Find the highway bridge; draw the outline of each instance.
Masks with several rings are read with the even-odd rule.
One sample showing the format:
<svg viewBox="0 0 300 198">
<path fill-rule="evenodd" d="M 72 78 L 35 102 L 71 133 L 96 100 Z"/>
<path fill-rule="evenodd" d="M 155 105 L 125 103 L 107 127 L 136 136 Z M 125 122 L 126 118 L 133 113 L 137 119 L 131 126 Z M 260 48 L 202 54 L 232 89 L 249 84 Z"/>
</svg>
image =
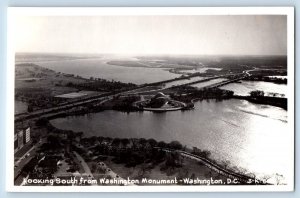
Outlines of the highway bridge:
<svg viewBox="0 0 300 198">
<path fill-rule="evenodd" d="M 225 81 L 220 82 L 212 85 L 207 86 L 204 88 L 215 88 L 223 86 L 230 83 L 236 82 L 245 78 L 244 76 L 242 77 L 241 77 Z"/>
<path fill-rule="evenodd" d="M 92 103 L 96 103 L 100 104 L 112 99 L 117 96 L 127 94 L 142 94 L 148 92 L 153 92 L 162 91 L 171 88 L 164 88 L 143 92 L 139 92 L 138 90 L 149 85 L 144 85 L 136 87 L 133 89 L 121 92 L 117 92 L 105 94 L 100 94 L 85 98 L 76 100 L 71 102 L 68 102 L 58 106 L 44 109 L 37 110 L 33 112 L 20 114 L 19 115 L 15 115 L 15 123 L 16 123 L 32 119 L 44 117 L 50 117 L 61 114 L 63 112 L 71 109 L 77 107 L 83 106 Z M 179 85 L 171 87 L 172 88 L 178 87 L 195 84 L 212 80 L 220 78 L 224 78 L 235 75 L 233 74 L 229 74 L 231 75 L 222 75 L 208 78 Z M 245 77 L 244 76 L 240 77 L 226 81 L 225 81 L 204 87 L 200 89 L 207 88 L 219 87 L 229 83 L 237 81 Z M 150 84 L 150 85 L 155 84 L 159 85 L 165 83 L 163 80 L 162 82 L 158 82 Z M 183 80 L 181 79 L 175 79 L 171 81 Z"/>
</svg>

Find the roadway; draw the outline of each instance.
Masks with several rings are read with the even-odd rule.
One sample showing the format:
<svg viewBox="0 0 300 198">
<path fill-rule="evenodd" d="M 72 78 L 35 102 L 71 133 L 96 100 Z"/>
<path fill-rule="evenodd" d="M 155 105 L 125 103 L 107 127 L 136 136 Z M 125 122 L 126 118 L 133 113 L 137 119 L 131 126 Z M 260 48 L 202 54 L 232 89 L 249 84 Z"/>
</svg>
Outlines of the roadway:
<svg viewBox="0 0 300 198">
<path fill-rule="evenodd" d="M 45 116 L 52 116 L 67 110 L 84 105 L 95 102 L 101 104 L 106 102 L 121 94 L 126 94 L 130 93 L 139 94 L 139 92 L 132 92 L 141 88 L 139 87 L 132 90 L 112 94 L 103 96 L 103 93 L 96 96 L 93 96 L 90 98 L 81 99 L 77 101 L 75 101 L 71 104 L 67 104 L 60 106 L 36 111 L 29 113 L 25 115 L 15 116 L 15 122 L 17 122 L 37 118 Z M 20 175 L 21 171 L 25 164 L 29 162 L 36 153 L 36 145 L 35 145 L 19 159 L 15 163 L 15 181 Z M 241 77 L 212 85 L 206 86 L 209 87 L 222 86 L 225 82 L 226 84 L 242 79 L 246 75 L 250 76 L 250 72 L 258 69 L 253 67 L 253 69 L 247 70 L 237 74 L 233 74 L 216 76 L 205 80 L 204 81 L 235 75 L 244 75 Z M 83 159 L 78 153 L 75 153 L 76 157 L 80 160 L 85 172 L 92 177 L 93 177 L 91 172 L 88 166 Z M 197 81 L 179 85 L 176 87 L 198 83 L 203 81 L 203 80 Z M 117 174 L 111 172 L 111 177 L 117 177 Z M 166 89 L 166 88 L 162 89 L 158 89 L 154 91 L 162 91 Z M 182 153 L 182 155 L 188 155 L 183 153 Z M 182 80 L 181 78 L 177 80 Z"/>
<path fill-rule="evenodd" d="M 182 156 L 186 158 L 189 158 L 196 161 L 200 162 L 204 165 L 220 174 L 232 179 L 236 179 L 235 178 L 244 183 L 253 184 L 253 182 L 256 182 L 260 184 L 269 184 L 264 181 L 258 180 L 257 178 L 248 176 L 243 174 L 237 173 L 230 170 L 222 167 L 215 163 L 207 159 L 191 153 L 180 150 L 164 149 L 166 148 L 155 147 L 158 149 L 160 149 L 164 151 L 165 152 L 177 152 Z"/>
<path fill-rule="evenodd" d="M 14 169 L 14 175 L 15 183 L 16 185 L 20 185 L 23 179 L 23 177 L 21 177 L 21 172 L 23 168 L 32 158 L 36 156 L 37 150 L 37 148 L 41 145 L 46 141 L 45 139 L 41 139 L 40 141 L 35 144 L 26 152 L 19 158 L 15 158 Z"/>
<path fill-rule="evenodd" d="M 89 98 L 80 99 L 72 102 L 73 103 L 69 103 L 55 107 L 45 109 L 37 110 L 33 112 L 28 113 L 15 116 L 15 123 L 20 122 L 27 120 L 41 117 L 46 115 L 46 117 L 47 117 L 59 114 L 59 112 L 62 112 L 73 108 L 76 107 L 82 106 L 90 103 L 99 102 L 100 104 L 112 99 L 114 97 L 119 95 L 130 94 L 141 94 L 151 92 L 163 91 L 169 89 L 171 89 L 169 88 L 163 88 L 147 91 L 140 91 L 138 90 L 144 87 L 142 85 L 131 90 L 126 91 L 117 93 L 112 93 L 111 95 L 103 94 L 96 95 L 92 96 Z M 188 85 L 194 84 L 207 81 L 214 79 L 227 77 L 235 75 L 250 75 L 249 72 L 252 71 L 256 70 L 258 68 L 255 68 L 250 70 L 246 70 L 240 73 L 216 76 L 209 78 L 183 84 L 178 85 L 171 88 L 178 87 Z M 174 79 L 174 81 L 179 81 L 183 79 L 181 79 Z M 163 84 L 164 82 L 165 81 L 161 82 Z M 214 85 L 209 85 L 212 86 Z"/>
<path fill-rule="evenodd" d="M 73 153 L 74 153 L 76 157 L 79 161 L 84 170 L 84 172 L 89 176 L 87 176 L 89 180 L 94 180 L 94 177 L 88 165 L 82 157 L 77 152 L 73 151 Z M 97 186 L 97 184 L 96 183 L 92 183 L 92 186 Z"/>
</svg>

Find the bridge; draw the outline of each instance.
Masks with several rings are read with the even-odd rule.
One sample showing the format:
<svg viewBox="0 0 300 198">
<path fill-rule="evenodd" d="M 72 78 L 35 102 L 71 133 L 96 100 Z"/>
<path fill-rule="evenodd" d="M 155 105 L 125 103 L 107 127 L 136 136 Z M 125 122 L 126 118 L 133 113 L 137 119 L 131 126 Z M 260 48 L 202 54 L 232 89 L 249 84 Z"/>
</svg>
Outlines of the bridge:
<svg viewBox="0 0 300 198">
<path fill-rule="evenodd" d="M 161 85 L 167 81 L 163 81 L 139 86 L 127 91 L 117 92 L 105 94 L 100 94 L 93 96 L 73 101 L 67 102 L 58 106 L 44 109 L 37 110 L 33 112 L 15 115 L 15 123 L 21 122 L 32 119 L 44 117 L 50 117 L 62 114 L 64 112 L 73 108 L 83 106 L 91 103 L 95 103 L 102 104 L 113 98 L 122 94 L 139 94 L 148 93 L 166 90 L 171 88 L 165 88 L 157 89 L 149 91 L 145 91 L 139 92 L 139 89 L 156 84 L 157 85 Z M 223 78 L 239 74 L 230 74 L 228 75 L 224 75 L 216 76 L 187 83 L 178 85 L 171 87 L 173 88 L 190 85 L 208 81 L 220 78 Z M 244 78 L 244 74 L 243 76 L 238 78 L 226 81 L 225 81 L 204 87 L 200 89 L 206 88 L 210 88 L 219 87 L 229 83 L 237 81 Z M 179 80 L 183 80 L 180 78 L 168 80 L 168 82 Z"/>
<path fill-rule="evenodd" d="M 244 76 L 242 77 L 241 77 L 225 81 L 221 82 L 211 85 L 204 87 L 207 88 L 215 88 L 223 86 L 230 83 L 236 82 L 245 78 Z"/>
<path fill-rule="evenodd" d="M 76 107 L 82 106 L 90 103 L 95 102 L 103 103 L 111 99 L 111 97 L 99 96 L 101 97 L 97 98 L 88 99 L 72 103 L 51 108 L 43 109 L 28 113 L 22 114 L 15 116 L 15 123 L 27 120 L 32 119 L 43 116 L 44 115 L 48 115 L 48 117 L 53 116 L 60 113 L 60 112 L 68 110 L 73 108 Z"/>
</svg>

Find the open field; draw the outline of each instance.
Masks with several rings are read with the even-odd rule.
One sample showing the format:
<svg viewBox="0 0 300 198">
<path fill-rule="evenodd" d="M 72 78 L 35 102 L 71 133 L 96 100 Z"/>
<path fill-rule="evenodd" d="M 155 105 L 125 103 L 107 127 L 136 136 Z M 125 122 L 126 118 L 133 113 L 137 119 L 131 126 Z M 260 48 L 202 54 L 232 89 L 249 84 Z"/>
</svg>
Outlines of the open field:
<svg viewBox="0 0 300 198">
<path fill-rule="evenodd" d="M 59 94 L 63 94 L 77 90 L 73 88 L 67 87 L 66 84 L 70 82 L 77 83 L 82 83 L 88 81 L 80 77 L 76 77 L 73 75 L 58 73 L 52 70 L 38 66 L 34 64 L 17 64 L 15 68 L 15 84 L 16 94 L 23 91 L 40 94 L 45 94 L 50 96 L 54 96 Z"/>
<path fill-rule="evenodd" d="M 227 178 L 221 175 L 215 171 L 211 169 L 200 163 L 190 159 L 184 158 L 182 167 L 172 168 L 164 168 L 165 161 L 153 167 L 149 164 L 144 164 L 133 167 L 127 167 L 121 164 L 118 164 L 112 161 L 110 157 L 108 159 L 104 161 L 107 165 L 112 170 L 116 172 L 123 178 L 137 179 L 140 180 L 144 178 L 156 180 L 171 180 L 175 178 L 179 179 L 184 178 L 189 178 L 193 179 L 197 178 L 201 180 L 211 180 L 209 179 L 217 180 L 222 179 L 220 180 L 226 181 Z M 150 184 L 144 184 L 147 185 L 152 185 Z"/>
</svg>

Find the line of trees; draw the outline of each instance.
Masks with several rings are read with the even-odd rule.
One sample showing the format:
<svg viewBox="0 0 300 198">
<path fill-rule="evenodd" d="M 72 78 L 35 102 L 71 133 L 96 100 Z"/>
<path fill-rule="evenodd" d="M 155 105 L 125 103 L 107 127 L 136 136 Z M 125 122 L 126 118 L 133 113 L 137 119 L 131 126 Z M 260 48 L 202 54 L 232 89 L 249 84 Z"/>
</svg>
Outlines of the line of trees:
<svg viewBox="0 0 300 198">
<path fill-rule="evenodd" d="M 132 83 L 125 83 L 118 81 L 111 80 L 111 81 L 105 79 L 95 78 L 91 77 L 90 82 L 84 83 L 76 83 L 70 82 L 66 84 L 67 87 L 71 87 L 79 89 L 97 91 L 102 91 L 109 92 L 114 91 L 125 90 L 133 88 L 138 86 Z"/>
<path fill-rule="evenodd" d="M 220 100 L 232 98 L 234 93 L 233 91 L 225 90 L 218 88 L 209 88 L 199 89 L 189 86 L 184 86 L 177 89 L 177 93 L 175 94 L 170 94 L 170 97 L 174 99 L 174 100 L 178 100 L 187 103 L 191 102 L 194 99 L 215 99 Z"/>
<path fill-rule="evenodd" d="M 253 81 L 261 81 L 270 82 L 278 84 L 287 84 L 287 78 L 281 78 L 269 76 L 262 76 L 256 75 L 254 76 L 250 76 L 244 79 L 244 80 Z"/>
</svg>

